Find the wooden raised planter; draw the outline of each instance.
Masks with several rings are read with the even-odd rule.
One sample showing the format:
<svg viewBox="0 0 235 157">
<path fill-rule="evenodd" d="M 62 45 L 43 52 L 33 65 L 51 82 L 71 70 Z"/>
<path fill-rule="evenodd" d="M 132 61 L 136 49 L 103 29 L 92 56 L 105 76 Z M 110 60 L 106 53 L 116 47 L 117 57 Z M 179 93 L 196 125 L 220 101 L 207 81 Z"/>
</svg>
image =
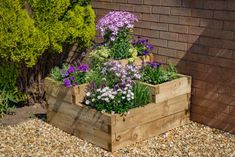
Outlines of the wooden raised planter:
<svg viewBox="0 0 235 157">
<path fill-rule="evenodd" d="M 65 102 L 73 104 L 77 104 L 83 101 L 84 97 L 86 92 L 87 84 L 77 85 L 79 86 L 69 87 L 69 88 L 64 86 L 63 84 L 48 77 L 44 80 L 46 95 L 46 99 L 51 101 L 49 102 L 52 103 L 54 102 L 52 101 L 56 101 L 53 103 Z"/>
<path fill-rule="evenodd" d="M 168 99 L 160 101 L 156 103 L 150 103 L 143 107 L 131 109 L 127 115 L 113 114 L 103 113 L 89 107 L 80 103 L 72 103 L 58 97 L 53 96 L 50 91 L 46 91 L 48 107 L 47 110 L 47 119 L 49 123 L 71 134 L 88 141 L 107 150 L 112 152 L 141 140 L 158 135 L 167 131 L 186 124 L 189 122 L 189 109 L 191 90 L 186 90 L 179 94 L 167 97 Z M 175 87 L 174 85 L 170 86 L 169 84 L 174 83 L 177 79 L 172 81 L 164 83 L 160 85 L 165 93 L 170 93 Z M 185 78 L 180 86 L 187 84 L 184 88 L 191 89 L 191 78 L 183 75 L 180 79 Z"/>
</svg>

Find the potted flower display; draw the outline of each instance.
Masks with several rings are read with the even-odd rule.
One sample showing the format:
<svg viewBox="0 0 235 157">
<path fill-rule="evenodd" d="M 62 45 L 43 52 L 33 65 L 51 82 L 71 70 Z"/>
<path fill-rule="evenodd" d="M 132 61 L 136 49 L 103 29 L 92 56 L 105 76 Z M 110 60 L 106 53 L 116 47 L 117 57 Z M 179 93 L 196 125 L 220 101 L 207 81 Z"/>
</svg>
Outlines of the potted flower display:
<svg viewBox="0 0 235 157">
<path fill-rule="evenodd" d="M 140 36 L 137 36 L 137 39 L 132 39 L 132 35 L 131 34 L 133 30 L 134 24 L 138 20 L 136 16 L 135 15 L 128 12 L 122 11 L 114 11 L 110 12 L 98 21 L 97 28 L 104 40 L 104 44 L 100 46 L 96 47 L 96 49 L 91 52 L 91 58 L 101 58 L 101 60 L 106 60 L 106 61 L 110 59 L 118 60 L 124 65 L 128 63 L 129 62 L 135 62 L 135 64 L 140 65 L 141 65 L 143 61 L 151 61 L 153 56 L 152 56 L 151 52 L 154 48 L 148 41 L 148 39 L 141 39 Z M 99 52 L 103 52 L 101 51 L 105 52 L 106 55 L 104 55 L 98 56 Z"/>
<path fill-rule="evenodd" d="M 114 151 L 141 140 L 158 135 L 174 128 L 187 124 L 189 121 L 189 108 L 191 92 L 191 77 L 178 74 L 175 68 L 172 64 L 165 65 L 153 61 L 151 54 L 153 47 L 148 40 L 138 36 L 132 40 L 130 35 L 135 22 L 138 18 L 129 12 L 116 11 L 109 13 L 97 23 L 97 27 L 104 39 L 104 44 L 100 45 L 90 53 L 90 65 L 84 64 L 77 66 L 64 66 L 61 70 L 57 67 L 52 70 L 51 76 L 45 79 L 47 106 L 47 121 L 57 127 L 69 133 L 99 146 L 109 151 Z"/>
</svg>

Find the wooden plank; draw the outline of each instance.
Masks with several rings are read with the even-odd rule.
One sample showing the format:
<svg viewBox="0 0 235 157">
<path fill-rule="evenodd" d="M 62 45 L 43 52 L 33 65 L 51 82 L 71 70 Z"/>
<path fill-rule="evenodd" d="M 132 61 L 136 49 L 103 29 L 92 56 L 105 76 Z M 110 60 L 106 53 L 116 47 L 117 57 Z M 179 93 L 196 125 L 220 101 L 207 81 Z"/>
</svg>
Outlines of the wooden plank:
<svg viewBox="0 0 235 157">
<path fill-rule="evenodd" d="M 93 125 L 86 122 L 81 121 L 63 113 L 56 112 L 52 111 L 49 111 L 47 115 L 48 115 L 48 122 L 53 125 L 57 127 L 66 132 L 76 136 L 82 139 L 84 139 L 92 143 L 104 148 L 108 150 L 110 149 L 111 137 L 110 132 L 109 134 L 105 132 L 98 128 L 97 128 Z"/>
<path fill-rule="evenodd" d="M 95 126 L 98 128 L 99 128 L 106 132 L 110 132 L 111 122 L 112 117 L 108 114 L 103 114 L 100 112 L 95 110 L 88 107 L 81 106 L 69 104 L 69 103 L 59 101 L 55 98 L 54 97 L 50 97 L 48 104 L 49 104 L 47 110 L 65 114 L 68 115 L 74 119 L 86 122 Z"/>
<path fill-rule="evenodd" d="M 125 146 L 129 145 L 147 138 L 155 136 L 175 128 L 189 123 L 189 116 L 184 112 L 180 112 L 173 115 L 152 121 L 143 125 L 140 125 L 134 128 L 125 130 L 126 131 L 116 133 L 115 137 L 112 141 L 112 150 L 114 151 L 119 149 Z"/>
<path fill-rule="evenodd" d="M 167 101 L 161 102 L 157 104 L 153 103 L 149 104 L 144 107 L 133 109 L 128 112 L 130 112 L 128 115 L 124 116 L 116 115 L 116 123 L 114 127 L 113 128 L 113 132 L 117 132 L 122 131 L 126 129 L 132 128 L 154 120 L 162 118 L 179 112 L 182 111 L 186 112 L 189 108 L 188 94 L 185 94 L 169 100 Z"/>
<path fill-rule="evenodd" d="M 164 101 L 175 97 L 181 95 L 188 93 L 191 93 L 191 77 L 184 75 L 180 75 L 179 74 L 180 78 L 167 82 L 157 85 L 147 84 L 149 83 L 139 82 L 139 83 L 143 84 L 149 87 L 151 91 L 153 99 L 153 102 L 156 103 L 162 102 Z"/>
<path fill-rule="evenodd" d="M 86 84 L 84 84 L 72 87 L 65 87 L 63 84 L 48 77 L 45 80 L 45 87 L 46 95 L 48 96 L 52 96 L 63 101 L 67 101 L 68 102 L 77 104 L 82 102 L 85 96 L 86 90 L 88 85 Z"/>
</svg>

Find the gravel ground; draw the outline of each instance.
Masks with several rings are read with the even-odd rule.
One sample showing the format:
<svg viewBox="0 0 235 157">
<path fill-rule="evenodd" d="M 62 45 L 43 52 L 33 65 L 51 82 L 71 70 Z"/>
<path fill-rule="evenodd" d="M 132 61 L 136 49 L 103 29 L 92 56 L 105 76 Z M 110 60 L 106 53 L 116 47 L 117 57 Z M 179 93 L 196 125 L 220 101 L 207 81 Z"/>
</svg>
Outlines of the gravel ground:
<svg viewBox="0 0 235 157">
<path fill-rule="evenodd" d="M 87 157 L 94 156 L 135 156 L 152 157 L 158 156 L 162 157 L 177 156 L 184 156 L 201 157 L 205 156 L 216 157 L 235 157 L 235 135 L 233 135 L 192 122 L 188 125 L 170 131 L 157 137 L 149 139 L 144 141 L 120 150 L 112 154 L 102 149 L 68 134 L 38 119 L 33 119 L 14 126 L 0 127 L 0 157 L 8 156 L 6 157 L 15 156 L 51 156 L 56 157 L 63 156 L 83 156 Z"/>
</svg>

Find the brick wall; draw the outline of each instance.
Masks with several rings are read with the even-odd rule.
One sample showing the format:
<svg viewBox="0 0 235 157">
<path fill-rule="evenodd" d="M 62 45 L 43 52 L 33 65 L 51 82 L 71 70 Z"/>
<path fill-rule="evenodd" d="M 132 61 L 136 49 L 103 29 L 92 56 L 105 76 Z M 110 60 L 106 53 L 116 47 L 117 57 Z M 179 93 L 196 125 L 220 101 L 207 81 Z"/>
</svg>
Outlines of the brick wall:
<svg viewBox="0 0 235 157">
<path fill-rule="evenodd" d="M 228 131 L 235 132 L 235 0 L 92 0 L 92 5 L 96 12 L 98 19 L 111 10 L 124 10 L 133 12 L 139 17 L 139 22 L 136 24 L 135 33 L 150 38 L 151 43 L 157 47 L 155 51 L 157 61 L 165 62 L 170 61 L 176 65 L 179 72 L 193 76 L 193 86 L 191 110 L 191 120 L 209 125 L 210 126 Z"/>
</svg>

